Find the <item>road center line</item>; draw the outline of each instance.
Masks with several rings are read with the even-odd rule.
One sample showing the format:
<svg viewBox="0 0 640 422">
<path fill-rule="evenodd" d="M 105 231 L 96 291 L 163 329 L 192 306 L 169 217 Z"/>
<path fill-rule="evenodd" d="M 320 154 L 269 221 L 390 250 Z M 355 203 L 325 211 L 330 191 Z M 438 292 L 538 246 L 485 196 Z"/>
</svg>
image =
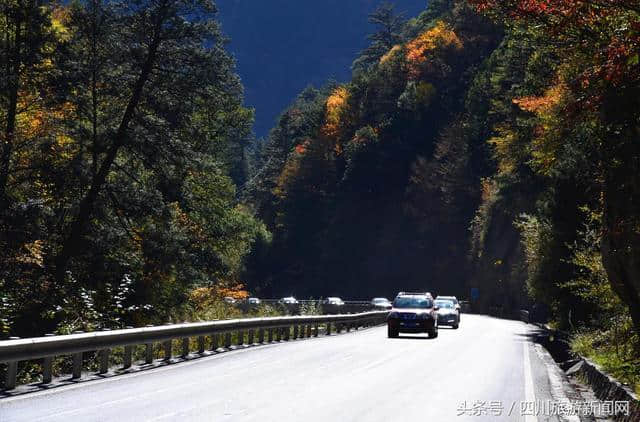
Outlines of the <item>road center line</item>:
<svg viewBox="0 0 640 422">
<path fill-rule="evenodd" d="M 535 406 L 535 397 L 532 373 L 530 358 L 529 353 L 529 342 L 523 342 L 524 366 L 524 379 L 525 401 L 527 403 L 531 403 L 531 406 Z M 535 415 L 531 415 L 527 414 L 524 417 L 525 422 L 537 422 L 537 418 Z M 521 405 L 521 411 L 524 410 L 522 403 Z"/>
</svg>

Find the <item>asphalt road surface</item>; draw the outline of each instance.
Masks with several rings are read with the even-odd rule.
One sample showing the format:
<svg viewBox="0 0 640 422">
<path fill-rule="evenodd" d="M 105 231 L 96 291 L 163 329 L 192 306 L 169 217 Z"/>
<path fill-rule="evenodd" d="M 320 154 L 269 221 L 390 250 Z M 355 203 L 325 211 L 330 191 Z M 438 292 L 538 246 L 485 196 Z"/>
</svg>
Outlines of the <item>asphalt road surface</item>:
<svg viewBox="0 0 640 422">
<path fill-rule="evenodd" d="M 0 400 L 0 421 L 118 421 L 296 421 L 439 421 L 535 421 L 558 420 L 542 416 L 530 416 L 527 407 L 539 402 L 557 400 L 563 394 L 551 366 L 544 362 L 544 355 L 530 339 L 530 328 L 524 323 L 474 315 L 463 315 L 459 330 L 440 328 L 439 338 L 429 340 L 426 335 L 406 335 L 396 339 L 387 339 L 385 326 L 350 333 L 247 348 L 151 370 L 68 386 Z"/>
</svg>

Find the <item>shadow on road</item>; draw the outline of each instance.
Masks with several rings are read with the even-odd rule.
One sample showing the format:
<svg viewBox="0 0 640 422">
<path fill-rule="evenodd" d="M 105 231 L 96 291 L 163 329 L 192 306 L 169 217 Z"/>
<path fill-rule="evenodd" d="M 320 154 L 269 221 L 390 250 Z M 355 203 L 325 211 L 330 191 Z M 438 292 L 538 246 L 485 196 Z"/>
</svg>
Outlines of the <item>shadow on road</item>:
<svg viewBox="0 0 640 422">
<path fill-rule="evenodd" d="M 390 340 L 399 340 L 397 339 L 406 340 L 433 340 L 436 338 L 430 338 L 427 336 L 415 336 L 401 335 L 397 336 L 399 337 L 394 338 L 390 338 Z"/>
</svg>

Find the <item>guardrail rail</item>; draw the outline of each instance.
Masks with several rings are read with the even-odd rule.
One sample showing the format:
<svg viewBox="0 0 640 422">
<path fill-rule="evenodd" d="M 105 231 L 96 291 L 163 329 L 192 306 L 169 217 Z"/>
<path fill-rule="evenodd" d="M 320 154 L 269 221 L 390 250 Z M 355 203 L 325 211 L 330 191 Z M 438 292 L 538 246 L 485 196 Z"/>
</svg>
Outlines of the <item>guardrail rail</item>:
<svg viewBox="0 0 640 422">
<path fill-rule="evenodd" d="M 210 344 L 209 351 L 216 351 L 221 348 L 229 350 L 232 345 L 232 333 L 237 333 L 237 345 L 253 345 L 300 338 L 317 337 L 321 327 L 327 336 L 335 332 L 382 324 L 386 321 L 388 311 L 378 311 L 352 314 L 274 317 L 225 320 L 132 328 L 23 339 L 14 338 L 0 342 L 0 363 L 7 364 L 5 390 L 13 390 L 16 386 L 18 362 L 42 359 L 42 384 L 52 383 L 53 357 L 71 355 L 73 361 L 71 379 L 78 379 L 82 378 L 83 354 L 87 352 L 98 352 L 99 368 L 98 374 L 105 374 L 109 372 L 109 356 L 111 349 L 124 346 L 124 352 L 122 369 L 132 368 L 133 347 L 137 345 L 146 346 L 144 364 L 150 364 L 154 362 L 153 349 L 155 343 L 161 343 L 163 350 L 163 360 L 168 361 L 173 358 L 173 340 L 181 340 L 181 357 L 188 357 L 191 353 L 191 338 L 197 338 L 198 354 L 205 355 L 205 337 L 210 336 Z"/>
</svg>

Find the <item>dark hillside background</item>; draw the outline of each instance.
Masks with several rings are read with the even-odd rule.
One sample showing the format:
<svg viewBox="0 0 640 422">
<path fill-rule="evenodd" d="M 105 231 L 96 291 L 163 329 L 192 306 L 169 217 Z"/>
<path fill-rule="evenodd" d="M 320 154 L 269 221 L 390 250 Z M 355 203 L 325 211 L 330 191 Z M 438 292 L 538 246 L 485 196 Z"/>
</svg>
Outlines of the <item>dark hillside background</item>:
<svg viewBox="0 0 640 422">
<path fill-rule="evenodd" d="M 304 87 L 310 84 L 318 86 L 324 84 L 330 77 L 342 82 L 349 80 L 351 76 L 351 63 L 368 44 L 367 37 L 374 30 L 367 20 L 367 15 L 380 4 L 382 0 L 324 0 L 320 1 L 278 0 L 223 0 L 218 2 L 223 31 L 232 40 L 227 49 L 237 58 L 238 70 L 245 88 L 245 104 L 256 109 L 255 133 L 259 137 L 265 136 L 274 125 L 277 117 Z M 405 12 L 406 18 L 416 16 L 424 9 L 427 0 L 395 0 L 397 12 Z"/>
</svg>

